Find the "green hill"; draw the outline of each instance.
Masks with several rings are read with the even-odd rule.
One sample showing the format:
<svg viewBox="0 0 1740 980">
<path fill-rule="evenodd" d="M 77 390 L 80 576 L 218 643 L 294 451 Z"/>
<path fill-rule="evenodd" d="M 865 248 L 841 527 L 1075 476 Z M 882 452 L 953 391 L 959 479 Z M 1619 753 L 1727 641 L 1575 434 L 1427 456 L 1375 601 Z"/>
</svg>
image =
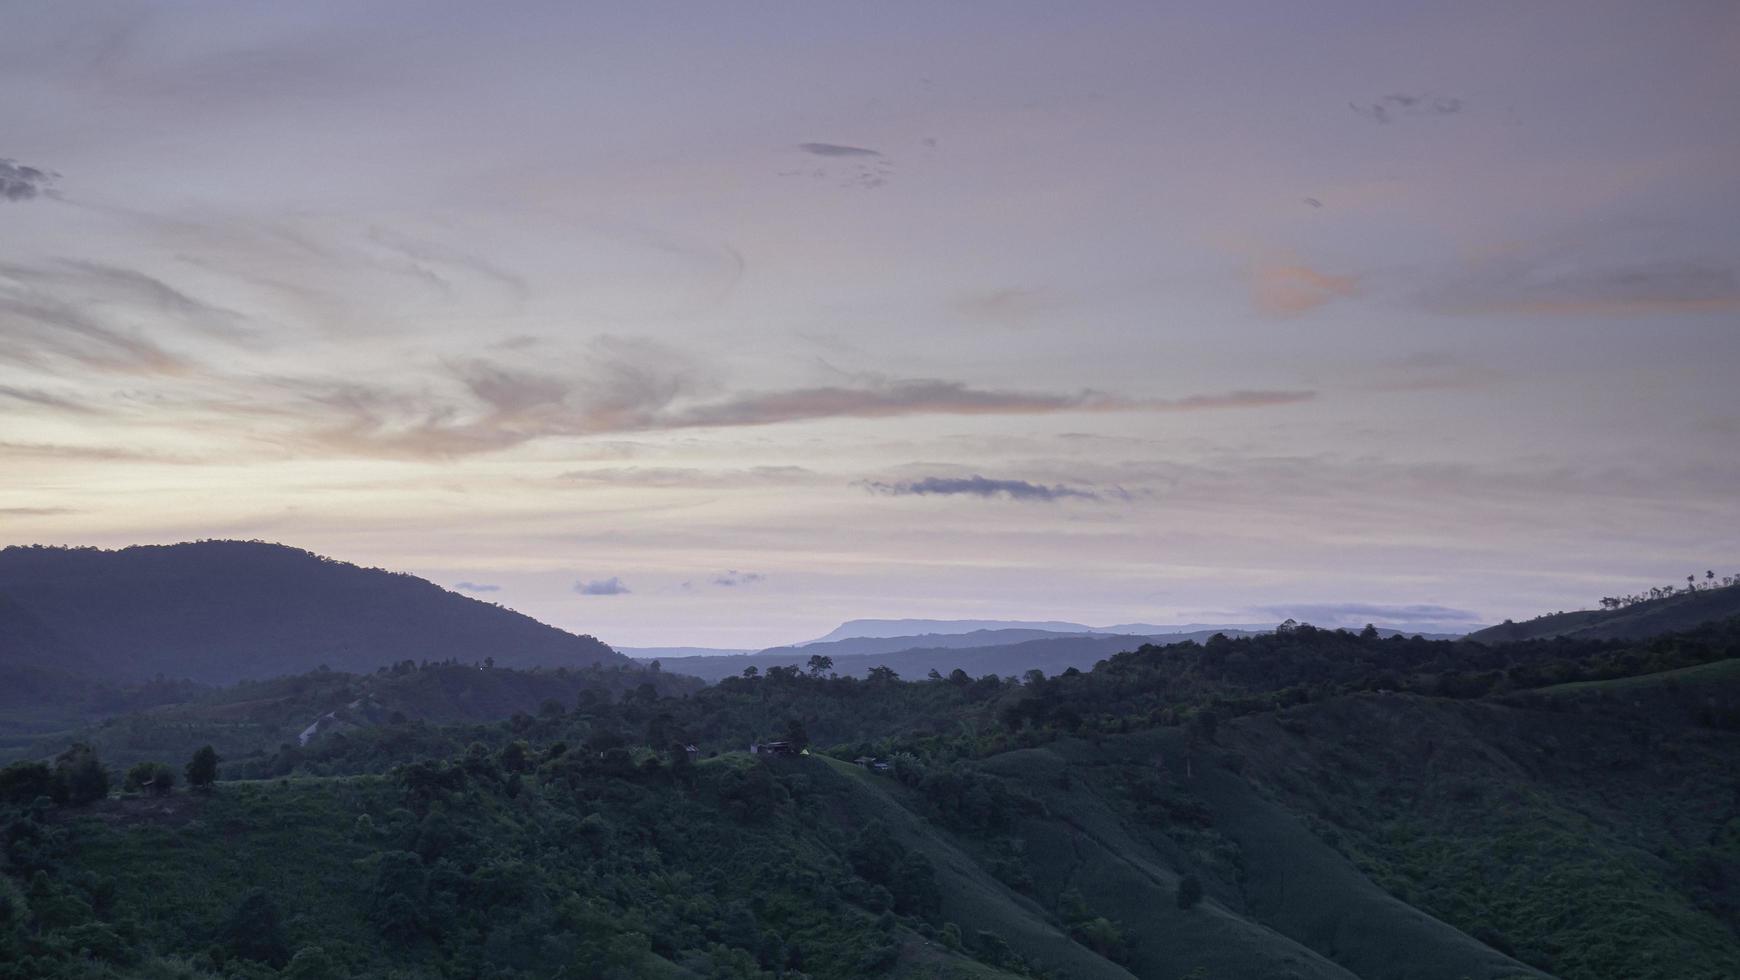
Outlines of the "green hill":
<svg viewBox="0 0 1740 980">
<path fill-rule="evenodd" d="M 416 977 L 1014 978 L 1388 980 L 1712 980 L 1740 975 L 1740 719 L 1732 714 L 1740 619 L 1643 641 L 1559 638 L 1493 646 L 1290 627 L 1269 635 L 1136 649 L 1052 678 L 830 679 L 783 668 L 698 689 L 690 681 L 609 669 L 568 672 L 573 694 L 497 722 L 481 721 L 549 680 L 452 664 L 358 677 L 323 672 L 229 689 L 189 705 L 122 718 L 53 760 L 0 770 L 0 980 L 118 977 L 397 980 Z M 149 722 L 203 736 L 304 715 L 336 696 L 354 713 L 287 745 L 223 759 L 212 789 L 152 789 L 148 765 L 123 789 L 113 761 L 144 748 L 179 771 L 188 742 L 149 742 Z M 378 716 L 393 697 L 447 723 Z M 773 739 L 811 748 L 809 755 L 749 754 Z"/>
</svg>

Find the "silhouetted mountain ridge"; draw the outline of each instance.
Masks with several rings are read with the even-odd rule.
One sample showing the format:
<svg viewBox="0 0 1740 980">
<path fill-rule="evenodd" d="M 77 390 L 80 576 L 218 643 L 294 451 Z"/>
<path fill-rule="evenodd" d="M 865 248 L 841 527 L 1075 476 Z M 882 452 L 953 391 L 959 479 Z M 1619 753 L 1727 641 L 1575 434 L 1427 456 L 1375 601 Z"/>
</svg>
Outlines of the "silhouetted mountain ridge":
<svg viewBox="0 0 1740 980">
<path fill-rule="evenodd" d="M 122 680 L 164 675 L 218 683 L 307 671 L 320 666 L 365 673 L 400 660 L 474 662 L 491 656 L 501 666 L 582 666 L 626 661 L 592 636 L 574 635 L 502 607 L 451 592 L 415 576 L 359 566 L 278 544 L 237 541 L 202 542 L 114 550 L 31 546 L 0 549 L 0 639 L 0 664 L 32 663 Z"/>
</svg>

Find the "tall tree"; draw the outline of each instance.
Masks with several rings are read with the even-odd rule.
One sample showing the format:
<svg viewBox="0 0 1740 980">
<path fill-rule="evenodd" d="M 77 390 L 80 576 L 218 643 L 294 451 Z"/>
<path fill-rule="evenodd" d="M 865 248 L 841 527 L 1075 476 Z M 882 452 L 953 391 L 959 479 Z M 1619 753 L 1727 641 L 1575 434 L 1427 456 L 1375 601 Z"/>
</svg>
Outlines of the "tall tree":
<svg viewBox="0 0 1740 980">
<path fill-rule="evenodd" d="M 220 759 L 213 747 L 207 744 L 196 751 L 184 769 L 190 786 L 201 789 L 208 788 L 215 781 L 217 774 L 217 766 Z"/>
</svg>

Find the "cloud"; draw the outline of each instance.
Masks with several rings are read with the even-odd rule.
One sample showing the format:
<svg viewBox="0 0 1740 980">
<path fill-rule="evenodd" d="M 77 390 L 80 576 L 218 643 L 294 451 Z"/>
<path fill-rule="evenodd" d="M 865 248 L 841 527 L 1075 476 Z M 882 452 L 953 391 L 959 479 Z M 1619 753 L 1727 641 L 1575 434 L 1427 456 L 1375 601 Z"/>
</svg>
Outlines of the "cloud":
<svg viewBox="0 0 1740 980">
<path fill-rule="evenodd" d="M 1069 498 L 1097 500 L 1101 498 L 1099 493 L 1059 484 L 1050 486 L 1014 479 L 993 479 L 975 475 L 963 478 L 945 477 L 929 477 L 918 480 L 893 483 L 867 481 L 862 484 L 873 492 L 895 496 L 918 495 L 966 495 L 984 498 L 1000 497 L 1013 500 L 1054 501 Z"/>
<path fill-rule="evenodd" d="M 821 142 L 807 142 L 798 144 L 798 148 L 804 152 L 817 156 L 828 157 L 880 157 L 884 156 L 878 151 L 867 148 Z"/>
<path fill-rule="evenodd" d="M 833 179 L 839 181 L 839 186 L 872 189 L 883 186 L 893 174 L 893 161 L 877 150 L 854 146 L 821 142 L 798 143 L 796 148 L 805 154 L 837 162 L 833 164 L 814 163 L 779 172 L 781 177 L 805 177 L 815 180 Z"/>
<path fill-rule="evenodd" d="M 501 591 L 501 586 L 495 584 L 477 583 L 466 581 L 462 581 L 454 583 L 454 588 L 459 590 L 476 593 L 491 593 Z"/>
<path fill-rule="evenodd" d="M 1028 321 L 1053 310 L 1059 305 L 1057 299 L 1044 290 L 1018 287 L 1005 287 L 962 294 L 950 304 L 959 313 L 973 319 L 1006 324 Z"/>
<path fill-rule="evenodd" d="M 689 467 L 600 467 L 564 472 L 557 477 L 566 481 L 624 486 L 655 487 L 726 487 L 750 485 L 783 485 L 817 478 L 816 472 L 803 467 L 784 465 L 766 465 L 732 470 L 706 470 Z"/>
<path fill-rule="evenodd" d="M 631 590 L 617 577 L 612 578 L 576 582 L 573 587 L 573 591 L 578 594 L 588 596 L 609 596 L 630 594 Z"/>
<path fill-rule="evenodd" d="M 1357 277 L 1332 275 L 1320 272 L 1302 264 L 1265 263 L 1257 265 L 1252 278 L 1252 297 L 1257 309 L 1264 314 L 1283 317 L 1303 314 L 1339 299 L 1355 297 L 1359 294 Z"/>
<path fill-rule="evenodd" d="M 148 374 L 184 374 L 197 367 L 189 357 L 169 351 L 147 334 L 140 324 L 200 334 L 233 342 L 247 342 L 253 339 L 237 313 L 202 301 L 163 281 L 139 271 L 84 261 L 62 259 L 38 265 L 0 264 L 0 323 L 10 342 L 0 349 L 0 359 L 42 370 L 52 369 L 56 362 L 69 361 L 80 366 L 119 373 Z"/>
<path fill-rule="evenodd" d="M 58 175 L 41 169 L 21 164 L 9 158 L 0 158 L 0 201 L 20 202 L 34 199 L 46 192 Z"/>
<path fill-rule="evenodd" d="M 766 576 L 760 573 L 748 572 L 741 572 L 737 570 L 730 570 L 713 577 L 712 583 L 719 586 L 732 587 L 757 583 L 765 580 Z"/>
<path fill-rule="evenodd" d="M 101 414 L 101 410 L 93 405 L 39 389 L 27 389 L 9 385 L 0 385 L 0 398 L 4 398 L 75 414 L 90 415 Z"/>
<path fill-rule="evenodd" d="M 42 443 L 0 442 L 0 458 L 9 457 L 74 460 L 100 462 L 145 462 L 175 464 L 191 464 L 201 462 L 199 458 L 117 447 L 97 446 L 84 446 Z"/>
<path fill-rule="evenodd" d="M 51 516 L 68 514 L 78 512 L 71 508 L 55 507 L 2 507 L 0 511 L 0 515 L 12 517 Z"/>
<path fill-rule="evenodd" d="M 1613 316 L 1715 312 L 1740 308 L 1740 275 L 1734 266 L 1693 260 L 1666 260 L 1646 262 L 1605 259 L 1574 247 L 1560 250 L 1506 252 L 1488 256 L 1458 278 L 1424 295 L 1424 305 L 1436 312 L 1465 315 L 1500 313 L 1558 316 Z"/>
<path fill-rule="evenodd" d="M 1387 94 L 1373 102 L 1366 104 L 1349 103 L 1349 108 L 1358 114 L 1380 124 L 1387 124 L 1396 118 L 1404 116 L 1421 117 L 1445 116 L 1463 111 L 1464 103 L 1458 98 L 1434 96 L 1426 94 Z"/>
<path fill-rule="evenodd" d="M 442 458 L 501 450 L 542 438 L 610 435 L 702 428 L 749 427 L 838 418 L 875 419 L 923 415 L 1031 415 L 1076 412 L 1187 411 L 1287 404 L 1315 397 L 1310 391 L 1243 391 L 1169 399 L 1131 399 L 1088 390 L 1068 394 L 976 388 L 961 382 L 936 379 L 861 379 L 852 384 L 745 393 L 708 399 L 696 397 L 717 385 L 682 357 L 652 345 L 615 342 L 599 348 L 580 376 L 560 375 L 480 360 L 448 365 L 448 371 L 469 396 L 462 402 L 355 382 L 279 381 L 315 411 L 307 439 L 321 448 L 365 455 Z"/>
</svg>

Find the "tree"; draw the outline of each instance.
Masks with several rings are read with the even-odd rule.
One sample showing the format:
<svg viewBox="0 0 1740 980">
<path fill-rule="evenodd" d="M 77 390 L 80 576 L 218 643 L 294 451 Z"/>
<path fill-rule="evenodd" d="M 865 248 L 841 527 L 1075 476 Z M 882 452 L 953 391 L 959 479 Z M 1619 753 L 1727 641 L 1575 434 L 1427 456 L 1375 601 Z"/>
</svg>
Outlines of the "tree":
<svg viewBox="0 0 1740 980">
<path fill-rule="evenodd" d="M 148 793 L 159 796 L 168 794 L 174 785 L 175 775 L 167 766 L 156 762 L 142 762 L 134 766 L 128 771 L 123 784 L 124 790 L 135 793 Z"/>
<path fill-rule="evenodd" d="M 216 778 L 218 764 L 220 759 L 212 745 L 206 745 L 196 751 L 184 769 L 189 786 L 202 790 L 209 788 Z"/>
<path fill-rule="evenodd" d="M 834 667 L 834 662 L 831 656 L 817 654 L 809 657 L 807 663 L 808 672 L 813 677 L 817 677 L 826 672 L 831 671 Z"/>
<path fill-rule="evenodd" d="M 499 755 L 499 765 L 505 771 L 511 773 L 525 772 L 531 768 L 527 743 L 522 740 L 516 740 L 505 745 Z"/>
<path fill-rule="evenodd" d="M 786 740 L 790 742 L 794 751 L 800 751 L 808 746 L 809 740 L 806 728 L 801 720 L 794 717 L 787 722 L 786 729 Z"/>
<path fill-rule="evenodd" d="M 899 680 L 898 672 L 884 665 L 880 665 L 869 669 L 867 677 L 872 682 L 885 683 Z"/>
<path fill-rule="evenodd" d="M 223 937 L 236 956 L 268 964 L 274 967 L 282 967 L 290 957 L 288 934 L 276 904 L 265 890 L 256 888 L 245 895 L 223 929 Z"/>
<path fill-rule="evenodd" d="M 753 679 L 757 677 L 759 673 L 758 667 L 754 665 L 750 665 L 743 668 L 742 675 L 744 678 Z"/>
<path fill-rule="evenodd" d="M 55 759 L 55 776 L 66 803 L 75 806 L 81 806 L 105 798 L 109 789 L 109 775 L 100 762 L 94 749 L 86 743 L 76 742 Z"/>
<path fill-rule="evenodd" d="M 17 762 L 0 769 L 0 803 L 28 804 L 40 797 L 56 798 L 62 794 L 62 788 L 58 786 L 53 770 L 43 762 Z"/>
<path fill-rule="evenodd" d="M 1191 909 L 1198 904 L 1203 896 L 1202 886 L 1198 878 L 1193 875 L 1185 875 L 1180 880 L 1177 887 L 1176 898 L 1177 907 L 1181 909 Z"/>
</svg>

